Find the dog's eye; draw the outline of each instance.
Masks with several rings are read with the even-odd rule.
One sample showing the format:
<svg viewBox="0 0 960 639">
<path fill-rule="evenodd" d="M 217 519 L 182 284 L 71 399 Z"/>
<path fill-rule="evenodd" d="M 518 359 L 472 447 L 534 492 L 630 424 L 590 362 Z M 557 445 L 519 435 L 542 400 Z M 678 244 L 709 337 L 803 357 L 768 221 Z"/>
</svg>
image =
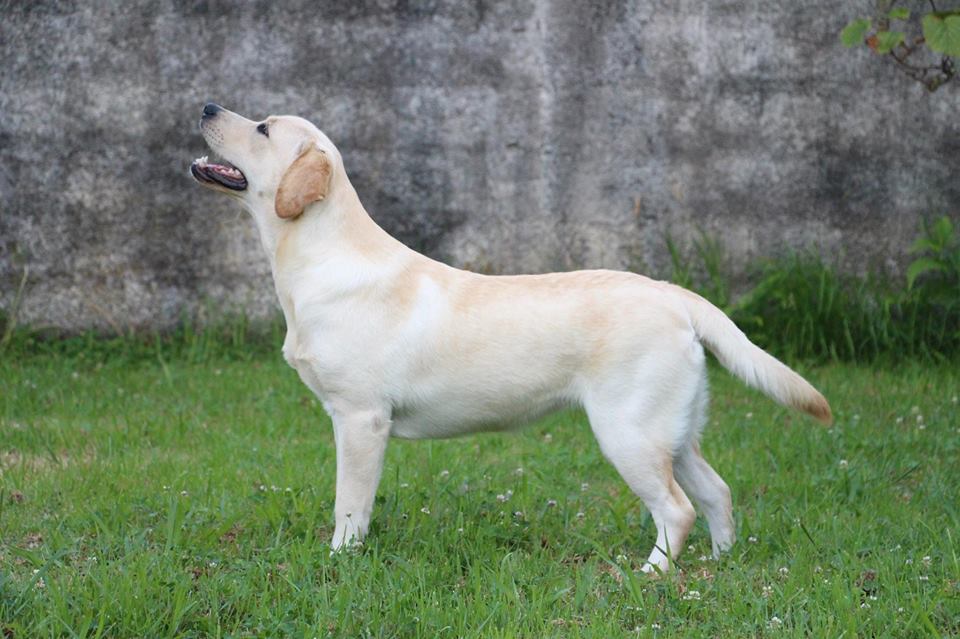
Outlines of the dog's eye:
<svg viewBox="0 0 960 639">
<path fill-rule="evenodd" d="M 256 130 L 263 135 L 267 137 L 269 137 L 269 135 L 268 128 L 266 123 L 262 123 L 257 126 Z"/>
</svg>

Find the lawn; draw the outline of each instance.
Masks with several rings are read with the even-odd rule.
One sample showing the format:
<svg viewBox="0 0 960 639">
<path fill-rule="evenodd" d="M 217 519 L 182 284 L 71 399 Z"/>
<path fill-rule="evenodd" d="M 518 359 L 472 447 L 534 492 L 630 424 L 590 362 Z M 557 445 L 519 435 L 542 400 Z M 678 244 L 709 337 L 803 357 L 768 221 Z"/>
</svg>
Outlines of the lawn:
<svg viewBox="0 0 960 639">
<path fill-rule="evenodd" d="M 368 543 L 358 552 L 329 556 L 335 472 L 332 430 L 321 408 L 277 354 L 194 362 L 181 358 L 91 358 L 45 354 L 0 361 L 0 629 L 4 638 L 60 636 L 149 637 L 567 637 L 952 636 L 960 633 L 960 372 L 950 365 L 882 367 L 832 365 L 803 371 L 830 398 L 838 422 L 830 429 L 782 409 L 717 369 L 711 371 L 713 402 L 702 449 L 733 490 L 738 541 L 729 555 L 714 562 L 705 523 L 699 519 L 677 572 L 657 579 L 637 573 L 655 537 L 649 516 L 600 454 L 581 412 L 563 412 L 517 433 L 428 442 L 392 441 Z"/>
</svg>

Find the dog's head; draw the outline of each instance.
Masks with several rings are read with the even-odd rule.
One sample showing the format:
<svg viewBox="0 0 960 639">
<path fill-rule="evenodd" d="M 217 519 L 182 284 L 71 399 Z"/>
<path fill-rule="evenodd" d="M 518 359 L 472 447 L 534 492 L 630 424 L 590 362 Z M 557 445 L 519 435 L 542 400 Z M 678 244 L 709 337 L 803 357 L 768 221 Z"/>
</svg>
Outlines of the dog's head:
<svg viewBox="0 0 960 639">
<path fill-rule="evenodd" d="M 195 180 L 206 187 L 242 198 L 253 208 L 254 201 L 271 202 L 277 216 L 286 219 L 293 219 L 301 215 L 308 205 L 326 199 L 332 190 L 334 173 L 342 170 L 342 162 L 336 149 L 329 139 L 310 122 L 294 116 L 271 116 L 259 122 L 249 120 L 212 103 L 204 107 L 200 125 L 203 136 L 212 151 L 225 160 L 222 164 L 209 162 L 205 156 L 194 161 L 191 166 L 191 173 Z"/>
</svg>

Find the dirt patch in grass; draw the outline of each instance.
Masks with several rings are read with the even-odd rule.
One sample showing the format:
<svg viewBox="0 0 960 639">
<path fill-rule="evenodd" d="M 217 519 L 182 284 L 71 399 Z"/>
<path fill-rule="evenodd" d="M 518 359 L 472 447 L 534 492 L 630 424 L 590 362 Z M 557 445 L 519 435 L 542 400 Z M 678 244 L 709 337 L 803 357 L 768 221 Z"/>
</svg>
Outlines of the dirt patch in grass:
<svg viewBox="0 0 960 639">
<path fill-rule="evenodd" d="M 64 470 L 69 467 L 79 465 L 89 465 L 95 460 L 95 453 L 90 449 L 85 449 L 81 451 L 70 451 L 63 449 L 42 454 L 30 453 L 25 453 L 16 449 L 0 452 L 0 477 L 14 469 L 21 469 L 34 474 Z"/>
</svg>

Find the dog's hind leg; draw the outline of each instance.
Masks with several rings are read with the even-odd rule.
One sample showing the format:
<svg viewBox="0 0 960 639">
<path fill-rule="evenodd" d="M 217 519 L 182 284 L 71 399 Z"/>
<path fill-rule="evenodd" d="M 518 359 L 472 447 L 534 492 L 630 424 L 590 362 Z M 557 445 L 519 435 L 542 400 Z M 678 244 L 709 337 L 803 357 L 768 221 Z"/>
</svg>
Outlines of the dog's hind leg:
<svg viewBox="0 0 960 639">
<path fill-rule="evenodd" d="M 720 553 L 729 550 L 735 541 L 731 494 L 728 486 L 724 481 L 701 455 L 698 444 L 694 441 L 684 447 L 678 454 L 674 461 L 674 470 L 677 481 L 694 500 L 708 521 L 712 540 L 713 557 L 718 557 Z"/>
<path fill-rule="evenodd" d="M 681 551 L 696 518 L 694 508 L 675 475 L 675 457 L 697 439 L 702 423 L 706 398 L 704 351 L 692 330 L 681 326 L 664 329 L 654 344 L 645 344 L 637 358 L 628 357 L 630 343 L 583 385 L 583 404 L 602 451 L 649 510 L 657 530 L 656 544 L 644 566 L 644 571 L 666 570 Z M 686 477 L 702 476 L 707 462 L 694 466 L 692 458 L 682 457 Z M 691 482 L 704 502 L 712 504 L 716 487 L 700 490 L 700 482 Z M 710 509 L 710 514 L 718 521 L 717 509 Z"/>
<path fill-rule="evenodd" d="M 673 477 L 671 451 L 646 440 L 639 431 L 626 427 L 621 427 L 600 423 L 591 418 L 591 423 L 602 450 L 627 483 L 630 488 L 643 502 L 650 512 L 657 531 L 656 543 L 643 569 L 646 573 L 656 568 L 662 571 L 668 570 L 671 561 L 678 556 L 696 518 L 693 506 Z"/>
<path fill-rule="evenodd" d="M 721 552 L 729 550 L 735 541 L 735 537 L 730 489 L 724 481 L 702 456 L 699 445 L 699 436 L 705 422 L 708 397 L 705 375 L 701 380 L 691 414 L 691 423 L 688 440 L 680 449 L 674 459 L 674 472 L 677 482 L 690 496 L 707 519 L 711 533 L 713 556 L 718 557 Z"/>
<path fill-rule="evenodd" d="M 658 569 L 665 572 L 682 549 L 696 517 L 692 504 L 673 477 L 673 455 L 677 440 L 685 438 L 687 407 L 692 391 L 665 388 L 663 383 L 652 383 L 630 397 L 617 399 L 608 394 L 595 394 L 584 404 L 594 433 L 605 456 L 615 467 L 631 489 L 644 503 L 650 512 L 657 531 L 656 544 L 643 568 L 646 573 Z"/>
<path fill-rule="evenodd" d="M 366 410 L 359 411 L 353 410 L 346 411 L 336 410 L 333 415 L 336 447 L 337 469 L 335 512 L 336 526 L 331 544 L 333 551 L 362 540 L 368 529 L 376 492 L 382 471 L 384 456 L 390 432 L 390 421 L 385 412 Z"/>
</svg>

